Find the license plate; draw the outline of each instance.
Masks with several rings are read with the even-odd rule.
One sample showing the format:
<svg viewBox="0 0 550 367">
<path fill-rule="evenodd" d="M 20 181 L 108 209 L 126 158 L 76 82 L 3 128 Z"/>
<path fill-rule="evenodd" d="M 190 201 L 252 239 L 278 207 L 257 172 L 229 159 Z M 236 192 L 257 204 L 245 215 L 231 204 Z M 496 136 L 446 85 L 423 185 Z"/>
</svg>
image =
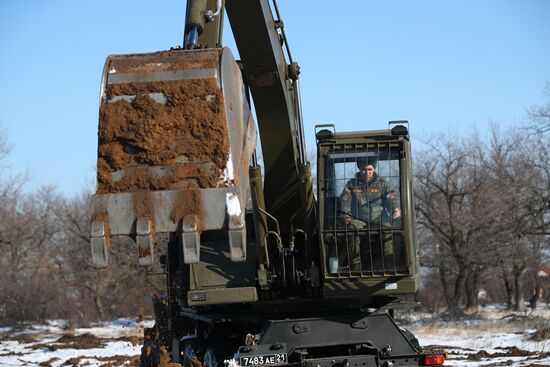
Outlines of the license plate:
<svg viewBox="0 0 550 367">
<path fill-rule="evenodd" d="M 276 354 L 260 355 L 244 356 L 240 357 L 240 366 L 246 366 L 267 365 L 272 365 L 279 364 L 287 362 L 287 353 L 278 353 Z"/>
</svg>

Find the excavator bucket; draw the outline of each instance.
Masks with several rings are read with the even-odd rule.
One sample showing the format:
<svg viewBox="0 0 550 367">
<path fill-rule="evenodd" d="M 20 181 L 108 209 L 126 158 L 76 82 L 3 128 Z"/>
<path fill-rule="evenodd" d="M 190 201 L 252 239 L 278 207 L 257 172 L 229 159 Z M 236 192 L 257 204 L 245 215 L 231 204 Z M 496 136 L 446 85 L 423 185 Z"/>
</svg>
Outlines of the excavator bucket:
<svg viewBox="0 0 550 367">
<path fill-rule="evenodd" d="M 247 193 L 249 160 L 256 145 L 256 127 L 246 98 L 240 70 L 229 49 L 177 50 L 143 54 L 108 56 L 102 77 L 98 139 L 97 190 L 92 199 L 91 245 L 93 262 L 98 266 L 107 266 L 111 236 L 130 236 L 136 240 L 139 265 L 152 264 L 156 234 L 180 232 L 185 263 L 197 263 L 200 259 L 200 232 L 205 231 L 226 231 L 232 261 L 244 261 L 246 257 L 244 210 Z"/>
</svg>

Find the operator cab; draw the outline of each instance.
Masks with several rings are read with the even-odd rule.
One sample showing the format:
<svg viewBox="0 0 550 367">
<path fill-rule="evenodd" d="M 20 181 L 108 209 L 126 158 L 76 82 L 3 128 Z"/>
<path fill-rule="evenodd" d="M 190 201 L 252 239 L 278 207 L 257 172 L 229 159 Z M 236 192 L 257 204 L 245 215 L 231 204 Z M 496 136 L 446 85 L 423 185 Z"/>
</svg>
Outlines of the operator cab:
<svg viewBox="0 0 550 367">
<path fill-rule="evenodd" d="M 416 288 L 416 249 L 414 225 L 414 211 L 410 167 L 410 147 L 407 127 L 402 122 L 391 129 L 364 132 L 336 133 L 333 125 L 322 125 L 315 128 L 331 127 L 332 131 L 328 129 L 319 130 L 316 135 L 318 151 L 318 190 L 320 238 L 321 252 L 323 256 L 325 285 L 345 280 L 351 280 L 373 286 L 370 294 L 412 293 Z M 376 290 L 376 283 L 392 278 L 392 284 Z"/>
</svg>

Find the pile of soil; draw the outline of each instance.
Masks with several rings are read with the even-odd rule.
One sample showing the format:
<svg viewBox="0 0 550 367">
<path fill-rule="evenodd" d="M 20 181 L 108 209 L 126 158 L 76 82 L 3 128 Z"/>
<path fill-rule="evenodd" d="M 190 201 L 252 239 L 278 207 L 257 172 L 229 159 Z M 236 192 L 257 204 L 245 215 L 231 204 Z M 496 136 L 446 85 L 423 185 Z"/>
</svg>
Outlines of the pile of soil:
<svg viewBox="0 0 550 367">
<path fill-rule="evenodd" d="M 98 138 L 97 193 L 134 192 L 142 190 L 189 189 L 218 187 L 223 184 L 223 172 L 229 157 L 229 146 L 223 95 L 214 78 L 170 81 L 138 82 L 106 85 L 106 98 L 101 104 Z M 147 72 L 163 70 L 186 70 L 190 68 L 209 68 L 218 66 L 219 52 L 199 52 L 191 54 L 187 61 L 176 61 L 172 63 L 153 63 L 150 55 L 146 61 L 133 57 L 133 63 L 124 63 L 124 58 L 118 60 L 114 69 L 118 72 Z M 157 59 L 167 61 L 176 51 L 154 54 Z M 123 171 L 122 177 L 114 181 L 111 172 Z M 150 94 L 163 95 L 164 103 L 158 102 Z M 156 167 L 153 175 L 151 167 Z"/>
<path fill-rule="evenodd" d="M 14 352 L 10 351 L 5 353 L 0 353 L 0 357 L 9 356 L 23 356 L 25 355 L 21 352 Z"/>
<path fill-rule="evenodd" d="M 484 350 L 481 350 L 476 353 L 475 353 L 468 355 L 467 360 L 474 361 L 479 361 L 482 359 L 491 357 L 491 354 Z"/>
<path fill-rule="evenodd" d="M 38 341 L 31 335 L 29 334 L 24 334 L 10 335 L 7 334 L 1 337 L 2 340 L 18 341 L 20 343 L 27 343 L 25 344 L 34 343 Z"/>
<path fill-rule="evenodd" d="M 501 348 L 506 350 L 506 352 L 489 353 L 485 350 L 481 350 L 476 353 L 469 355 L 467 359 L 471 361 L 479 361 L 483 359 L 491 358 L 510 357 L 524 357 L 528 356 L 539 355 L 539 353 L 523 350 L 516 347 L 509 347 L 507 348 Z"/>
<path fill-rule="evenodd" d="M 83 357 L 72 357 L 74 358 L 70 358 L 63 363 L 64 366 L 69 366 L 78 367 L 80 363 L 80 362 Z"/>
<path fill-rule="evenodd" d="M 114 355 L 116 356 L 102 357 L 92 357 L 101 362 L 105 362 L 105 364 L 102 364 L 102 367 L 129 366 L 139 366 L 139 356 L 134 356 Z"/>
<path fill-rule="evenodd" d="M 105 344 L 103 340 L 94 335 L 89 333 L 78 335 L 72 335 L 68 334 L 64 335 L 54 342 L 50 343 L 42 343 L 34 345 L 33 346 L 34 349 L 43 349 L 45 348 L 51 351 L 54 351 L 60 349 L 85 349 L 100 348 L 104 346 Z"/>
<path fill-rule="evenodd" d="M 44 367 L 52 367 L 52 363 L 54 363 L 60 360 L 59 358 L 55 357 L 39 363 L 39 366 Z"/>
</svg>

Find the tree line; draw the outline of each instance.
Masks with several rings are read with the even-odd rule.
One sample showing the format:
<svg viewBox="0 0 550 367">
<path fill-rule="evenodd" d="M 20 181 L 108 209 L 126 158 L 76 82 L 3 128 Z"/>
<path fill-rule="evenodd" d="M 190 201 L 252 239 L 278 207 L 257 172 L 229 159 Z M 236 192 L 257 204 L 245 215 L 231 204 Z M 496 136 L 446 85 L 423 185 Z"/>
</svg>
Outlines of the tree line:
<svg viewBox="0 0 550 367">
<path fill-rule="evenodd" d="M 415 196 L 419 237 L 422 248 L 421 263 L 427 274 L 420 296 L 428 307 L 446 307 L 450 314 L 476 313 L 480 301 L 503 302 L 510 309 L 520 311 L 524 309 L 526 299 L 534 308 L 548 285 L 536 272 L 550 259 L 549 231 L 550 211 L 550 100 L 547 105 L 528 109 L 528 123 L 523 126 L 500 130 L 496 124 L 484 136 L 476 131 L 459 135 L 435 135 L 426 142 L 425 147 L 415 158 Z M 550 98 L 550 83 L 546 91 Z"/>
<path fill-rule="evenodd" d="M 17 321 L 41 321 L 59 318 L 84 324 L 94 320 L 125 316 L 136 316 L 151 313 L 145 295 L 160 291 L 163 280 L 158 277 L 147 276 L 144 270 L 138 266 L 135 257 L 135 246 L 131 241 L 115 240 L 110 249 L 110 265 L 104 269 L 96 269 L 91 262 L 89 235 L 90 213 L 90 191 L 71 198 L 64 197 L 51 187 L 43 187 L 31 192 L 24 191 L 26 179 L 22 175 L 0 181 L 0 267 L 2 275 L 0 285 L 0 324 L 8 324 Z M 5 143 L 0 149 L 6 151 Z"/>
<path fill-rule="evenodd" d="M 528 125 L 501 130 L 495 125 L 491 131 L 432 135 L 413 156 L 415 199 L 423 278 L 418 297 L 429 311 L 443 308 L 453 315 L 476 312 L 481 302 L 504 302 L 512 310 L 521 310 L 527 300 L 535 307 L 544 285 L 536 272 L 550 257 L 548 241 L 550 214 L 550 83 L 547 89 L 549 100 L 547 105 L 534 107 L 528 110 Z M 25 190 L 26 178 L 20 175 L 8 177 L 5 163 L 10 151 L 6 134 L 0 132 L 0 261 L 2 275 L 0 286 L 0 325 L 23 320 L 34 321 L 62 318 L 84 323 L 92 320 L 152 313 L 151 307 L 144 296 L 163 291 L 163 276 L 147 274 L 147 269 L 137 267 L 135 244 L 127 240 L 116 240 L 110 248 L 110 265 L 105 269 L 97 269 L 91 263 L 89 239 L 90 207 L 90 190 L 69 199 L 52 187 L 44 187 L 31 191 Z"/>
</svg>

